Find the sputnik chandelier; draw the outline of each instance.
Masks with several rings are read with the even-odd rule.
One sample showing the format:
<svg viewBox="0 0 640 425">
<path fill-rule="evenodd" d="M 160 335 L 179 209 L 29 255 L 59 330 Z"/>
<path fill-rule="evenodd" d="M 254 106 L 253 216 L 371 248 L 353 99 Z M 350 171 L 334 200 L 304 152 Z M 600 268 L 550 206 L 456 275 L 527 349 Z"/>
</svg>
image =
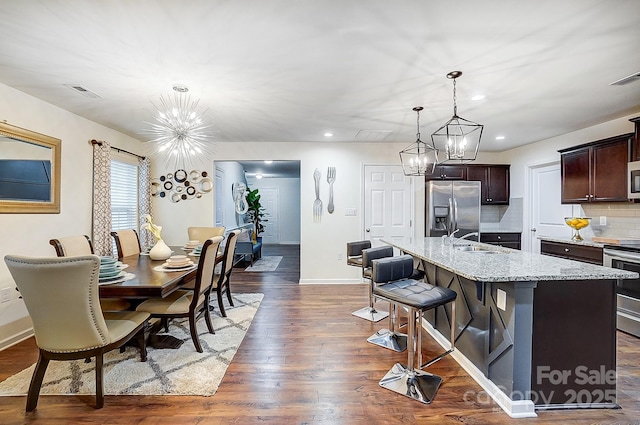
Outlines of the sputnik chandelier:
<svg viewBox="0 0 640 425">
<path fill-rule="evenodd" d="M 164 157 L 167 168 L 182 169 L 188 169 L 196 163 L 208 168 L 212 160 L 213 150 L 213 135 L 211 131 L 211 125 L 207 123 L 206 118 L 207 109 L 199 107 L 199 101 L 191 99 L 186 86 L 180 85 L 173 85 L 174 96 L 161 96 L 159 104 L 152 103 L 156 110 L 154 114 L 155 122 L 146 122 L 149 126 L 145 132 L 154 138 L 148 142 L 155 144 L 153 154 Z"/>
<path fill-rule="evenodd" d="M 437 152 L 434 146 L 423 142 L 420 138 L 420 127 L 419 116 L 424 107 L 419 106 L 412 108 L 417 114 L 417 132 L 416 136 L 417 140 L 399 153 L 403 169 L 404 175 L 409 176 L 419 176 L 433 173 L 435 166 L 438 161 Z"/>
<path fill-rule="evenodd" d="M 462 71 L 453 71 L 447 74 L 447 78 L 453 79 L 453 117 L 431 135 L 433 146 L 440 152 L 445 152 L 445 157 L 440 163 L 468 163 L 476 159 L 483 128 L 484 126 L 457 116 L 456 91 L 456 79 L 462 75 Z"/>
</svg>

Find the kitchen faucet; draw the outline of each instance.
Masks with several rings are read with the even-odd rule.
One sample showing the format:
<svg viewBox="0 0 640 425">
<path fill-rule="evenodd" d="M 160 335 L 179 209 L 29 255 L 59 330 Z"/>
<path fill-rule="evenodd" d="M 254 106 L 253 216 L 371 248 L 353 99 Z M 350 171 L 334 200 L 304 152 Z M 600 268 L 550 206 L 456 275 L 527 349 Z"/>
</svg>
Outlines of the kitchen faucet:
<svg viewBox="0 0 640 425">
<path fill-rule="evenodd" d="M 477 232 L 470 232 L 458 238 L 453 240 L 452 245 L 453 246 L 455 246 L 457 242 L 472 236 L 479 236 L 479 233 Z M 453 232 L 450 237 L 453 238 L 453 234 L 456 232 Z M 457 232 L 459 229 L 455 231 Z"/>
</svg>

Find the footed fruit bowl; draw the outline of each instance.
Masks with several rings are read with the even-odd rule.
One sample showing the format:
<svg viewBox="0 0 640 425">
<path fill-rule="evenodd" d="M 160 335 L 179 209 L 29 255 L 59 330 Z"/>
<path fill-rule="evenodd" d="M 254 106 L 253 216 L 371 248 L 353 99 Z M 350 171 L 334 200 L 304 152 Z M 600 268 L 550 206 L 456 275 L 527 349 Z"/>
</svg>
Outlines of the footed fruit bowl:
<svg viewBox="0 0 640 425">
<path fill-rule="evenodd" d="M 574 230 L 572 240 L 580 241 L 584 239 L 581 237 L 579 230 L 585 228 L 589 225 L 591 218 L 581 217 L 565 217 L 564 219 L 566 224 Z"/>
</svg>

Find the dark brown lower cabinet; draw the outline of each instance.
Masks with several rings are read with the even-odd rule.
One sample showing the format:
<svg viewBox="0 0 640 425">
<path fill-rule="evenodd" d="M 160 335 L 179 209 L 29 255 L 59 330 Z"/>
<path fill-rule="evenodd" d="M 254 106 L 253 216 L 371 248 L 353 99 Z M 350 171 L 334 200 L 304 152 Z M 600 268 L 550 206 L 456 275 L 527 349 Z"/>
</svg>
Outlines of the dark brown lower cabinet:
<svg viewBox="0 0 640 425">
<path fill-rule="evenodd" d="M 521 248 L 521 233 L 509 232 L 482 232 L 480 236 L 480 242 L 520 250 Z"/>
<path fill-rule="evenodd" d="M 599 247 L 551 241 L 543 241 L 541 243 L 541 254 L 547 255 L 599 265 L 603 265 L 603 249 Z"/>
</svg>

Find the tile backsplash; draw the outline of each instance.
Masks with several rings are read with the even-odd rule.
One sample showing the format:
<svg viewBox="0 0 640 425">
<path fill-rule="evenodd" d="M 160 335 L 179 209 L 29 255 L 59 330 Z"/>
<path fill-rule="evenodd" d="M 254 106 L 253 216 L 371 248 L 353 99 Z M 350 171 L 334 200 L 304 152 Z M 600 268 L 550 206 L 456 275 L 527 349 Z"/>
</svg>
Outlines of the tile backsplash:
<svg viewBox="0 0 640 425">
<path fill-rule="evenodd" d="M 640 204 L 620 202 L 622 203 L 604 203 L 582 204 L 573 208 L 584 212 L 584 216 L 592 218 L 590 226 L 580 231 L 586 237 L 600 236 L 607 237 L 621 237 L 640 238 Z M 600 217 L 606 217 L 606 225 L 600 225 Z"/>
<path fill-rule="evenodd" d="M 481 206 L 481 213 L 480 217 L 481 231 L 498 231 L 521 232 L 523 224 L 523 198 L 511 198 L 509 205 L 498 206 L 490 205 L 485 205 Z"/>
</svg>

